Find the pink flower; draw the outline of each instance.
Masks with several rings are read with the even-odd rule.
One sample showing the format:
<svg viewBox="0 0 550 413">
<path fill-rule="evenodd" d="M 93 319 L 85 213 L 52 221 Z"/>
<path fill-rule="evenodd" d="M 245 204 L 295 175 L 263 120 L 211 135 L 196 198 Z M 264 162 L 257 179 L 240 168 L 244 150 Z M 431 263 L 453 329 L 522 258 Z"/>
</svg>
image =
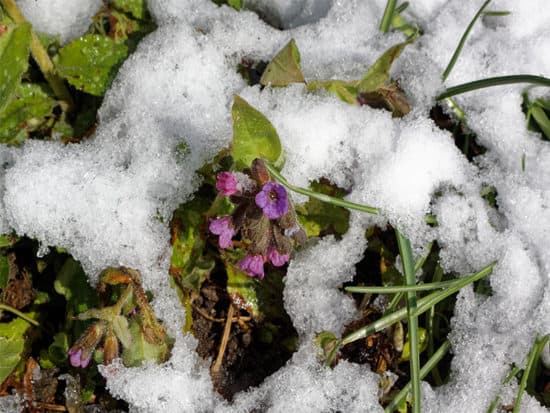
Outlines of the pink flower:
<svg viewBox="0 0 550 413">
<path fill-rule="evenodd" d="M 257 276 L 260 280 L 264 278 L 264 259 L 262 255 L 251 255 L 247 254 L 244 259 L 239 262 L 238 266 L 242 271 L 246 271 L 249 276 L 253 277 Z"/>
<path fill-rule="evenodd" d="M 223 249 L 231 247 L 233 245 L 231 240 L 236 232 L 233 226 L 231 216 L 228 216 L 216 219 L 215 219 L 210 222 L 209 229 L 213 234 L 219 235 L 219 246 Z"/>
<path fill-rule="evenodd" d="M 274 266 L 279 267 L 283 265 L 289 261 L 290 254 L 280 254 L 275 247 L 270 247 L 267 258 Z"/>
<path fill-rule="evenodd" d="M 83 359 L 82 358 L 82 352 L 83 352 L 82 348 L 78 348 L 78 350 L 71 348 L 68 352 L 70 363 L 73 367 L 80 367 L 84 368 L 88 366 L 90 362 L 91 358 L 91 353 L 87 358 Z"/>
<path fill-rule="evenodd" d="M 264 214 L 271 219 L 277 219 L 283 216 L 288 212 L 289 206 L 287 193 L 284 187 L 277 183 L 269 181 L 265 184 L 260 192 L 256 195 L 255 200 L 256 205 L 261 208 Z"/>
<path fill-rule="evenodd" d="M 232 173 L 228 172 L 223 172 L 219 174 L 218 173 L 217 178 L 216 187 L 222 195 L 233 195 L 240 192 L 240 185 L 236 177 Z"/>
</svg>

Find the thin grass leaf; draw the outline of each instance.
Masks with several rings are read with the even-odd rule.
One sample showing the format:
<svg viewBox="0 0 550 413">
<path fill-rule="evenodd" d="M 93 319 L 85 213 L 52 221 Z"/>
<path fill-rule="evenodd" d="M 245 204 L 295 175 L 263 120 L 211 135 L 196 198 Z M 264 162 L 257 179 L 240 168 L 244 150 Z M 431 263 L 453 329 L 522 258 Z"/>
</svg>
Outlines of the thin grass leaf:
<svg viewBox="0 0 550 413">
<path fill-rule="evenodd" d="M 483 12 L 491 0 L 486 0 L 476 14 L 467 27 L 458 44 L 442 76 L 442 80 L 445 81 L 449 75 L 453 68 L 457 60 L 469 34 L 475 23 Z"/>
<path fill-rule="evenodd" d="M 513 377 L 517 376 L 521 370 L 520 368 L 516 366 L 511 371 L 503 382 L 503 386 L 509 383 Z M 487 413 L 492 413 L 495 409 L 500 399 L 500 390 L 499 392 L 495 397 L 491 404 L 489 406 L 486 412 Z"/>
<path fill-rule="evenodd" d="M 417 308 L 417 299 L 415 290 L 406 292 L 407 302 L 407 307 L 408 329 L 410 348 L 410 360 L 409 358 L 413 398 L 413 413 L 420 413 L 421 409 L 420 372 L 420 362 L 419 357 L 420 353 L 419 344 L 419 335 L 418 318 L 413 315 Z M 411 245 L 409 239 L 403 236 L 400 231 L 395 230 L 397 240 L 402 262 L 403 271 L 407 286 L 415 286 L 416 282 L 415 265 Z"/>
<path fill-rule="evenodd" d="M 450 349 L 451 345 L 449 340 L 446 340 L 432 356 L 420 370 L 419 375 L 420 379 L 424 379 L 430 371 L 434 369 L 441 360 Z M 387 407 L 385 408 L 384 413 L 392 413 L 406 398 L 408 394 L 411 390 L 412 385 L 411 381 L 404 386 L 401 390 L 393 399 Z"/>
<path fill-rule="evenodd" d="M 381 22 L 379 27 L 382 32 L 387 33 L 389 30 L 392 18 L 394 14 L 397 2 L 397 0 L 388 0 L 384 12 Z"/>
<path fill-rule="evenodd" d="M 450 280 L 448 281 L 411 285 L 383 286 L 353 286 L 345 287 L 345 291 L 354 293 L 387 294 L 400 293 L 424 291 L 428 291 L 447 288 L 454 285 L 458 280 Z"/>
<path fill-rule="evenodd" d="M 453 96 L 465 93 L 484 88 L 503 85 L 521 83 L 526 83 L 549 87 L 550 87 L 550 79 L 540 76 L 524 74 L 512 75 L 495 77 L 483 79 L 454 86 L 448 88 L 442 93 L 435 97 L 436 100 L 442 100 L 447 98 Z"/>
<path fill-rule="evenodd" d="M 513 413 L 518 413 L 519 411 L 522 397 L 525 390 L 527 388 L 528 380 L 531 376 L 531 371 L 536 364 L 540 357 L 540 353 L 550 338 L 550 336 L 547 335 L 541 338 L 538 333 L 534 344 L 530 352 L 525 369 L 522 376 L 518 390 L 518 394 L 516 400 L 514 404 Z"/>
<path fill-rule="evenodd" d="M 505 16 L 509 15 L 512 13 L 509 11 L 487 11 L 483 13 L 484 18 L 486 16 L 496 16 L 494 17 Z"/>
</svg>

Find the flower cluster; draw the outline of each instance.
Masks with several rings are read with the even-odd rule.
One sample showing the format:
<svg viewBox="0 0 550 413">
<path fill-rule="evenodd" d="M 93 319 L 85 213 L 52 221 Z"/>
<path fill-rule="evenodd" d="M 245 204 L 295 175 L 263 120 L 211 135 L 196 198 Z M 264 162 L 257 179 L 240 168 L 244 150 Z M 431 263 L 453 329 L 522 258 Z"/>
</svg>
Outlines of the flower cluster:
<svg viewBox="0 0 550 413">
<path fill-rule="evenodd" d="M 252 162 L 251 168 L 239 173 L 224 172 L 217 175 L 216 187 L 222 195 L 229 196 L 231 201 L 237 206 L 231 216 L 225 216 L 210 221 L 209 230 L 214 234 L 219 236 L 218 242 L 221 249 L 233 247 L 233 238 L 240 233 L 241 238 L 246 244 L 247 254 L 238 264 L 239 268 L 244 271 L 250 276 L 264 279 L 264 264 L 268 262 L 275 266 L 280 267 L 289 261 L 293 241 L 301 245 L 306 239 L 305 231 L 298 224 L 294 209 L 290 202 L 285 188 L 272 180 L 263 160 L 257 159 Z"/>
</svg>

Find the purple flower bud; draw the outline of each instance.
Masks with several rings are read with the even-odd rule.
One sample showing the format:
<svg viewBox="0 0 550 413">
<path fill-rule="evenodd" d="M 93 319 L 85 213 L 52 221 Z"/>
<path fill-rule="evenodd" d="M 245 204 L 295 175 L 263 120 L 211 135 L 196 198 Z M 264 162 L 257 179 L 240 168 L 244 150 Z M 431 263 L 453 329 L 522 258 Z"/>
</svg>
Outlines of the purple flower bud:
<svg viewBox="0 0 550 413">
<path fill-rule="evenodd" d="M 83 350 L 80 348 L 77 349 L 71 348 L 68 352 L 70 363 L 73 367 L 80 367 L 84 368 L 88 366 L 90 362 L 91 358 L 91 354 L 88 358 L 82 359 L 82 354 Z"/>
<path fill-rule="evenodd" d="M 215 219 L 210 222 L 209 229 L 213 234 L 219 235 L 219 246 L 223 249 L 231 247 L 233 245 L 231 240 L 236 233 L 235 229 L 232 224 L 232 220 L 231 216 L 228 216 L 216 219 Z"/>
<path fill-rule="evenodd" d="M 222 195 L 233 195 L 240 192 L 239 183 L 235 176 L 229 172 L 223 172 L 219 174 L 218 173 L 217 178 L 216 187 Z"/>
<path fill-rule="evenodd" d="M 283 265 L 289 261 L 290 254 L 282 254 L 278 252 L 276 248 L 272 247 L 270 247 L 268 254 L 268 258 L 274 266 L 279 267 Z"/>
<path fill-rule="evenodd" d="M 277 219 L 285 215 L 289 209 L 288 197 L 285 188 L 280 184 L 273 182 L 267 182 L 263 187 L 261 191 L 256 195 L 255 200 L 256 205 L 261 208 L 264 214 L 271 219 Z"/>
<path fill-rule="evenodd" d="M 253 277 L 257 276 L 260 280 L 264 278 L 264 258 L 260 255 L 251 255 L 247 254 L 243 260 L 238 263 L 239 268 L 243 271 L 246 271 L 249 276 Z"/>
</svg>

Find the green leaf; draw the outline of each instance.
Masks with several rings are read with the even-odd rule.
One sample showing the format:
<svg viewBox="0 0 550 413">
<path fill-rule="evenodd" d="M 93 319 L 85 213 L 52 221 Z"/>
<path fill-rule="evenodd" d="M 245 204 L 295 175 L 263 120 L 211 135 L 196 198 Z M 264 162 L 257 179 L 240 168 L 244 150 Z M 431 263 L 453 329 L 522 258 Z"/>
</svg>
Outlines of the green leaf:
<svg viewBox="0 0 550 413">
<path fill-rule="evenodd" d="M 238 11 L 240 11 L 243 6 L 243 1 L 241 0 L 227 0 L 227 4 L 231 7 Z"/>
<path fill-rule="evenodd" d="M 276 55 L 266 68 L 260 80 L 260 83 L 265 86 L 269 85 L 274 86 L 286 86 L 291 83 L 305 83 L 305 80 L 301 70 L 300 61 L 300 54 L 293 38 L 291 39 L 287 45 Z"/>
<path fill-rule="evenodd" d="M 308 83 L 307 87 L 308 91 L 314 91 L 323 88 L 329 92 L 334 94 L 343 101 L 350 104 L 358 105 L 357 98 L 357 81 L 328 80 L 322 81 L 315 81 Z"/>
<path fill-rule="evenodd" d="M 70 346 L 68 334 L 64 332 L 59 332 L 54 336 L 54 340 L 52 344 L 48 348 L 48 359 L 56 365 L 60 365 L 67 360 L 67 353 Z"/>
<path fill-rule="evenodd" d="M 304 204 L 296 207 L 297 216 L 300 224 L 304 229 L 309 237 L 316 237 L 326 233 L 336 233 L 342 235 L 347 232 L 349 225 L 349 218 L 350 212 L 345 208 L 329 204 L 314 198 L 310 198 L 310 200 Z M 336 197 L 341 198 L 345 195 L 344 191 L 330 184 L 315 181 L 311 183 L 311 190 L 320 193 Z"/>
<path fill-rule="evenodd" d="M 117 337 L 120 341 L 123 347 L 128 347 L 131 345 L 132 337 L 129 327 L 128 321 L 126 317 L 121 315 L 119 315 L 114 317 L 112 324 L 114 332 Z"/>
<path fill-rule="evenodd" d="M 144 19 L 148 18 L 148 12 L 145 0 L 111 0 L 111 6 L 123 12 L 130 13 L 135 19 Z"/>
<path fill-rule="evenodd" d="M 91 308 L 97 307 L 99 303 L 95 290 L 90 287 L 88 283 L 87 278 L 79 262 L 70 257 L 68 257 L 59 271 L 54 282 L 54 287 L 56 292 L 62 295 L 67 299 L 69 312 L 73 314 L 81 313 Z"/>
<path fill-rule="evenodd" d="M 0 248 L 10 247 L 17 241 L 17 237 L 11 234 L 2 234 L 4 235 L 0 235 Z"/>
<path fill-rule="evenodd" d="M 231 300 L 238 308 L 246 311 L 256 318 L 261 316 L 258 302 L 258 298 L 256 292 L 256 285 L 258 281 L 251 277 L 230 262 L 226 261 L 224 262 L 227 274 L 227 291 Z"/>
<path fill-rule="evenodd" d="M 358 85 L 358 92 L 370 92 L 375 90 L 384 85 L 389 79 L 389 71 L 394 60 L 399 56 L 406 45 L 411 42 L 407 41 L 393 46 L 386 51 L 369 69 Z"/>
<path fill-rule="evenodd" d="M 269 120 L 260 112 L 251 106 L 243 99 L 235 94 L 232 108 L 233 128 L 233 137 L 232 154 L 237 169 L 241 170 L 251 165 L 252 161 L 256 158 L 262 158 L 272 163 L 279 169 L 284 165 L 284 157 L 280 141 L 277 132 Z"/>
<path fill-rule="evenodd" d="M 0 143 L 13 144 L 21 143 L 21 139 L 28 139 L 28 133 L 38 130 L 45 125 L 49 118 L 53 116 L 52 111 L 57 105 L 57 101 L 51 97 L 44 85 L 25 83 L 17 86 L 13 98 L 0 115 Z"/>
<path fill-rule="evenodd" d="M 31 25 L 27 23 L 16 25 L 12 25 L 8 26 L 8 30 L 0 36 L 0 111 L 2 111 L 8 103 L 21 79 L 23 73 L 27 70 L 30 50 L 31 36 Z"/>
<path fill-rule="evenodd" d="M 426 329 L 419 327 L 418 330 L 419 352 L 421 353 L 427 348 L 428 342 L 428 337 Z M 410 345 L 409 334 L 407 333 L 406 337 L 406 341 L 404 344 L 402 353 L 398 361 L 399 363 L 407 361 L 410 359 Z"/>
<path fill-rule="evenodd" d="M 90 94 L 98 96 L 103 95 L 106 90 L 110 85 L 120 65 L 126 57 L 128 52 L 126 45 L 117 42 L 105 36 L 89 34 L 81 37 L 60 49 L 59 53 L 54 59 L 57 70 L 62 77 L 66 78 L 69 83 L 78 89 Z"/>
<path fill-rule="evenodd" d="M 4 382 L 21 360 L 25 345 L 25 340 L 24 335 L 31 324 L 20 318 L 16 318 L 8 323 L 0 323 L 0 384 Z"/>
<path fill-rule="evenodd" d="M 159 363 L 165 361 L 168 354 L 168 346 L 166 343 L 158 344 L 149 343 L 146 339 L 139 323 L 135 317 L 130 323 L 129 330 L 131 337 L 131 344 L 123 349 L 122 357 L 125 366 L 130 367 L 140 366 L 145 360 L 153 360 Z"/>
<path fill-rule="evenodd" d="M 3 290 L 8 285 L 9 277 L 9 267 L 8 260 L 7 256 L 3 255 L 0 255 L 0 289 Z"/>
</svg>

